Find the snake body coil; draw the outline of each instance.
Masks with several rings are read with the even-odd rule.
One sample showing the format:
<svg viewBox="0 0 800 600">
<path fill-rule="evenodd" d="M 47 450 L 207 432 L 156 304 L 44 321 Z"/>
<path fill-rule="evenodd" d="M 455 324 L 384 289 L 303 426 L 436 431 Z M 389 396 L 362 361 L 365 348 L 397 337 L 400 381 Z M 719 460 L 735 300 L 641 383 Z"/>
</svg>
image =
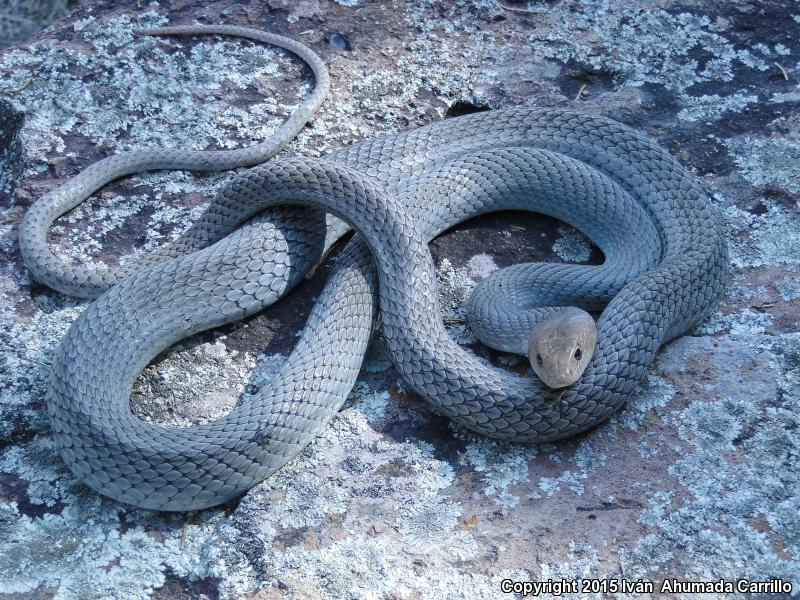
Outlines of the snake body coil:
<svg viewBox="0 0 800 600">
<path fill-rule="evenodd" d="M 278 469 L 311 441 L 343 404 L 355 381 L 380 307 L 381 327 L 396 366 L 406 381 L 438 412 L 474 431 L 504 440 L 542 442 L 572 436 L 604 420 L 623 404 L 645 373 L 661 344 L 687 331 L 707 314 L 725 287 L 727 258 L 723 231 L 701 187 L 666 151 L 628 128 L 606 118 L 557 109 L 509 109 L 469 115 L 340 149 L 321 159 L 274 160 L 236 176 L 185 235 L 160 256 L 170 258 L 122 278 L 61 262 L 46 247 L 46 230 L 55 218 L 80 201 L 60 190 L 33 207 L 25 217 L 20 242 L 26 262 L 36 277 L 65 291 L 92 296 L 111 286 L 75 321 L 56 352 L 47 408 L 57 445 L 70 468 L 93 489 L 124 502 L 162 510 L 193 510 L 234 498 Z M 520 377 L 486 364 L 453 342 L 442 324 L 436 293 L 435 271 L 426 242 L 451 226 L 483 213 L 507 209 L 531 210 L 562 218 L 591 237 L 607 258 L 602 266 L 530 264 L 503 269 L 481 282 L 470 301 L 471 324 L 478 337 L 496 347 L 513 351 L 527 345 L 526 331 L 550 312 L 542 303 L 604 310 L 597 324 L 597 345 L 580 380 L 556 391 L 534 378 Z M 129 411 L 129 394 L 137 374 L 160 352 L 187 335 L 259 312 L 289 290 L 351 226 L 358 233 L 342 251 L 293 353 L 270 383 L 219 421 L 184 429 L 167 429 L 137 420 Z M 96 164 L 93 184 L 81 180 L 86 171 L 67 184 L 85 198 L 101 181 L 144 168 L 197 168 L 195 156 L 158 162 L 165 151 L 142 151 L 136 166 L 125 160 L 112 172 Z M 211 27 L 201 31 L 239 34 L 243 31 Z M 200 168 L 216 168 L 217 162 L 204 158 Z"/>
</svg>

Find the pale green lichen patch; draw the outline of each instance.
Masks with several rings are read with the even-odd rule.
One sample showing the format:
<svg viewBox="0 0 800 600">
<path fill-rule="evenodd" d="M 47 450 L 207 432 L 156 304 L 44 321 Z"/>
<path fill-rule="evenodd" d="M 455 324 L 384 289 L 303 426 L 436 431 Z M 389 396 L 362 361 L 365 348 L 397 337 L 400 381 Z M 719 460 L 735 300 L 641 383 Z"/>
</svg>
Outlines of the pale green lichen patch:
<svg viewBox="0 0 800 600">
<path fill-rule="evenodd" d="M 484 252 L 473 256 L 469 259 L 466 265 L 469 271 L 469 275 L 473 278 L 479 280 L 484 278 L 499 268 L 492 257 Z"/>
<path fill-rule="evenodd" d="M 462 344 L 468 344 L 475 343 L 476 339 L 466 323 L 465 303 L 475 285 L 475 280 L 470 277 L 468 269 L 459 269 L 454 267 L 449 259 L 443 259 L 437 269 L 437 290 L 443 318 L 447 329 L 453 339 Z"/>
<path fill-rule="evenodd" d="M 97 499 L 65 507 L 59 514 L 46 514 L 35 519 L 20 513 L 15 505 L 4 505 L 2 528 L 2 560 L 0 564 L 0 594 L 26 593 L 41 587 L 57 589 L 53 597 L 62 600 L 74 598 L 88 599 L 117 598 L 147 599 L 154 589 L 163 585 L 164 577 L 159 561 L 147 560 L 150 556 L 156 555 L 163 560 L 162 545 L 137 526 L 121 533 L 118 513 L 101 504 Z"/>
<path fill-rule="evenodd" d="M 751 94 L 734 94 L 727 97 L 722 97 L 716 94 L 693 97 L 686 98 L 686 107 L 679 111 L 677 117 L 688 122 L 701 121 L 708 121 L 718 119 L 724 114 L 728 112 L 739 112 L 743 109 L 752 104 L 758 102 L 758 96 Z"/>
<path fill-rule="evenodd" d="M 578 231 L 563 225 L 558 226 L 559 237 L 553 245 L 553 252 L 557 254 L 561 259 L 567 262 L 584 263 L 589 260 L 591 253 L 591 241 L 584 235 Z"/>
<path fill-rule="evenodd" d="M 13 273 L 9 273 L 11 264 L 0 265 L 0 279 L 2 286 L 0 301 L 5 308 L 0 313 L 0 341 L 3 350 L 0 359 L 0 449 L 19 454 L 22 450 L 13 444 L 24 442 L 37 433 L 47 430 L 46 416 L 41 409 L 41 402 L 45 394 L 52 358 L 59 339 L 63 336 L 70 324 L 82 312 L 76 301 L 60 297 L 54 301 L 45 296 L 39 296 L 32 299 L 21 294 L 20 288 L 29 284 L 25 277 L 15 277 Z M 32 315 L 27 315 L 32 304 L 35 308 Z M 5 472 L 17 473 L 16 468 Z"/>
<path fill-rule="evenodd" d="M 661 417 L 665 414 L 665 408 L 675 395 L 675 389 L 667 380 L 654 374 L 649 374 L 642 383 L 638 392 L 627 405 L 627 410 L 621 412 L 617 419 L 620 425 L 632 430 L 637 430 L 641 428 L 646 417 L 654 413 Z"/>
<path fill-rule="evenodd" d="M 746 180 L 754 185 L 759 186 L 772 183 L 777 184 L 793 192 L 800 192 L 800 144 L 794 143 L 786 139 L 766 139 L 745 137 L 740 139 L 732 139 L 727 142 L 727 147 L 739 167 L 741 174 Z"/>
<path fill-rule="evenodd" d="M 145 194 L 138 194 L 122 196 L 115 194 L 101 194 L 99 201 L 90 201 L 82 204 L 56 223 L 51 229 L 54 234 L 63 236 L 64 241 L 59 246 L 62 256 L 77 263 L 91 263 L 98 266 L 116 262 L 127 264 L 175 239 L 192 222 L 202 214 L 204 206 L 175 206 L 160 198 Z M 139 221 L 144 221 L 149 240 L 125 256 L 117 257 L 113 245 L 108 240 L 118 234 L 120 230 L 135 229 Z M 208 182 L 213 192 L 213 182 Z"/>
<path fill-rule="evenodd" d="M 782 298 L 785 302 L 790 302 L 800 298 L 800 272 L 796 269 L 788 271 L 786 279 L 777 282 L 776 286 Z"/>
<path fill-rule="evenodd" d="M 227 414 L 240 398 L 244 400 L 273 376 L 285 360 L 284 356 L 278 355 L 260 356 L 256 370 L 256 360 L 248 354 L 239 357 L 237 351 L 228 351 L 222 338 L 210 343 L 195 343 L 188 346 L 180 344 L 170 350 L 168 358 L 146 368 L 135 382 L 131 397 L 131 403 L 134 414 L 147 421 L 171 427 L 186 427 L 210 422 Z"/>
<path fill-rule="evenodd" d="M 569 542 L 570 559 L 562 563 L 544 563 L 540 564 L 542 580 L 560 581 L 565 580 L 569 581 L 581 579 L 589 579 L 597 575 L 597 551 L 589 545 Z M 551 594 L 555 597 L 569 597 L 576 598 L 593 597 L 581 592 L 562 595 L 558 594 Z"/>
<path fill-rule="evenodd" d="M 467 466 L 481 475 L 482 493 L 491 498 L 499 505 L 510 509 L 515 507 L 520 501 L 520 497 L 511 491 L 516 487 L 530 482 L 529 467 L 529 462 L 537 456 L 538 452 L 536 448 L 528 448 L 520 446 L 509 446 L 500 444 L 495 441 L 475 438 L 459 456 L 459 464 Z"/>
<path fill-rule="evenodd" d="M 797 364 L 781 353 L 797 341 L 797 333 L 786 336 L 753 336 L 747 341 L 726 344 L 707 354 L 708 359 L 719 371 L 719 375 L 702 386 L 719 399 L 698 398 L 667 419 L 677 427 L 683 439 L 691 444 L 691 450 L 672 464 L 669 470 L 686 489 L 679 495 L 664 490 L 651 496 L 651 506 L 640 514 L 639 522 L 656 531 L 645 536 L 633 548 L 620 551 L 623 563 L 632 576 L 641 576 L 660 570 L 680 552 L 689 558 L 681 562 L 680 576 L 689 578 L 736 577 L 764 578 L 781 577 L 797 585 L 798 561 L 795 549 L 798 534 L 797 519 L 789 514 L 798 504 L 798 472 L 790 467 L 800 456 L 800 438 L 797 434 Z M 682 368 L 684 361 L 674 362 L 668 350 L 666 364 L 669 370 Z M 767 530 L 758 524 L 761 520 L 768 524 Z"/>
<path fill-rule="evenodd" d="M 796 234 L 800 226 L 800 214 L 797 209 L 790 211 L 767 199 L 762 199 L 765 210 L 764 214 L 756 215 L 733 206 L 726 207 L 722 214 L 730 233 L 730 259 L 732 266 L 737 268 L 752 267 L 761 267 L 767 265 L 797 265 L 800 261 L 800 237 Z"/>
<path fill-rule="evenodd" d="M 772 318 L 769 314 L 757 312 L 750 309 L 746 309 L 738 313 L 724 314 L 718 311 L 714 312 L 708 319 L 699 325 L 695 330 L 696 333 L 713 335 L 722 332 L 726 332 L 732 337 L 764 333 L 772 323 Z"/>
<path fill-rule="evenodd" d="M 537 52 L 564 61 L 573 59 L 610 74 L 617 89 L 655 84 L 677 95 L 685 107 L 680 118 L 715 118 L 728 110 L 738 111 L 751 101 L 748 94 L 736 93 L 711 107 L 708 100 L 692 97 L 692 87 L 711 82 L 723 83 L 733 81 L 736 68 L 744 66 L 759 72 L 769 69 L 780 52 L 785 52 L 786 48 L 770 48 L 762 44 L 742 49 L 707 16 L 689 12 L 675 13 L 649 7 L 639 7 L 612 0 L 600 0 L 580 4 L 564 3 L 549 11 L 548 32 L 543 43 L 534 41 Z"/>
</svg>

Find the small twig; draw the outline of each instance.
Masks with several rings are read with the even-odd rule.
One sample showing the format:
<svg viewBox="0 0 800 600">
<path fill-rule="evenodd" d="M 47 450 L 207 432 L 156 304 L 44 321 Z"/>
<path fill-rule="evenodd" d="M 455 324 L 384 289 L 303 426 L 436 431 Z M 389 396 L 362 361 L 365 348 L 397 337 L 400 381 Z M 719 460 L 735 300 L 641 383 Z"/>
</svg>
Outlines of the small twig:
<svg viewBox="0 0 800 600">
<path fill-rule="evenodd" d="M 443 321 L 446 324 L 462 324 L 466 323 L 466 319 L 462 317 L 458 317 L 454 318 L 444 318 Z"/>
<path fill-rule="evenodd" d="M 581 99 L 583 95 L 583 94 L 587 87 L 587 83 L 584 83 L 580 88 L 576 95 L 574 100 L 577 101 Z"/>
<path fill-rule="evenodd" d="M 787 72 L 784 67 L 780 64 L 776 62 L 774 64 L 781 72 L 783 76 L 786 81 L 789 81 L 789 77 Z"/>
<path fill-rule="evenodd" d="M 186 523 L 185 519 L 182 525 L 182 532 L 181 537 L 180 548 L 181 552 L 183 552 L 185 545 L 187 533 L 186 524 Z"/>
<path fill-rule="evenodd" d="M 27 77 L 19 86 L 12 88 L 7 88 L 2 91 L 9 93 L 17 93 L 22 91 L 28 87 L 32 83 L 33 79 L 32 77 Z"/>
<path fill-rule="evenodd" d="M 509 6 L 503 3 L 498 2 L 498 6 L 503 9 L 510 12 L 522 13 L 531 14 L 545 14 L 549 12 L 549 8 L 526 8 Z"/>
</svg>

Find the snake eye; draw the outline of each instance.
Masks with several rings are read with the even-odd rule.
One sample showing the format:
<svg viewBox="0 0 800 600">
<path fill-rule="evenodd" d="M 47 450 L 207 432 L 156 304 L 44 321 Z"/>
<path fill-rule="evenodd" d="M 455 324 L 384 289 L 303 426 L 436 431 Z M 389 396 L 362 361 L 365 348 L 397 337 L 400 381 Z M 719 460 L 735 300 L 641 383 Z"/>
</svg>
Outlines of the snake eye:
<svg viewBox="0 0 800 600">
<path fill-rule="evenodd" d="M 574 353 L 574 357 L 576 361 L 580 361 L 582 357 L 582 352 L 580 348 L 578 348 L 580 347 L 576 348 Z"/>
<path fill-rule="evenodd" d="M 543 366 L 543 360 L 540 354 L 538 352 L 536 356 L 536 361 L 538 366 L 541 367 Z"/>
</svg>

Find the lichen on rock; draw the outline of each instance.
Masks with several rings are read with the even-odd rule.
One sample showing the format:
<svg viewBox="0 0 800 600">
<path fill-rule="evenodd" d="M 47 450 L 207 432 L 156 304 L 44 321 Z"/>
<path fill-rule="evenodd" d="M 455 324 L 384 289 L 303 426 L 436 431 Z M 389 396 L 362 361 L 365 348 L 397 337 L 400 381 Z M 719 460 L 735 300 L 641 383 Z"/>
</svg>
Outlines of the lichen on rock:
<svg viewBox="0 0 800 600">
<path fill-rule="evenodd" d="M 130 3 L 106 0 L 77 8 L 68 19 L 0 55 L 0 442 L 0 598 L 386 598 L 502 598 L 499 581 L 557 578 L 697 579 L 781 577 L 800 587 L 800 422 L 798 183 L 800 13 L 800 9 L 762 0 L 732 3 L 607 0 L 516 3 L 474 0 L 385 3 L 303 1 Z M 229 505 L 186 515 L 139 510 L 102 498 L 75 480 L 53 448 L 45 408 L 50 363 L 58 341 L 86 305 L 33 283 L 18 255 L 17 226 L 28 205 L 87 165 L 115 151 L 139 147 L 232 148 L 249 144 L 270 134 L 311 88 L 311 74 L 285 51 L 224 38 L 151 38 L 134 35 L 138 28 L 196 21 L 261 27 L 303 40 L 322 53 L 332 72 L 332 97 L 285 152 L 317 156 L 352 141 L 415 126 L 461 112 L 518 105 L 571 107 L 619 118 L 661 142 L 702 179 L 722 217 L 731 247 L 731 284 L 713 314 L 694 331 L 664 347 L 636 395 L 608 422 L 574 439 L 535 447 L 503 444 L 455 429 L 406 389 L 377 334 L 350 399 L 319 438 L 271 478 Z M 132 407 L 140 417 L 175 427 L 205 422 L 257 390 L 285 358 L 320 283 L 311 280 L 268 314 L 184 341 L 151 364 L 137 381 Z M 154 172 L 116 182 L 55 224 L 52 243 L 70 260 L 112 263 L 136 258 L 175 237 L 191 222 L 230 173 Z M 493 354 L 478 344 L 464 321 L 464 301 L 477 280 L 520 259 L 597 263 L 600 253 L 572 229 L 547 220 L 527 222 L 515 215 L 463 226 L 431 244 L 438 264 L 439 299 L 452 336 L 485 358 L 524 375 L 526 359 Z M 349 44 L 329 43 L 335 32 Z"/>
</svg>

